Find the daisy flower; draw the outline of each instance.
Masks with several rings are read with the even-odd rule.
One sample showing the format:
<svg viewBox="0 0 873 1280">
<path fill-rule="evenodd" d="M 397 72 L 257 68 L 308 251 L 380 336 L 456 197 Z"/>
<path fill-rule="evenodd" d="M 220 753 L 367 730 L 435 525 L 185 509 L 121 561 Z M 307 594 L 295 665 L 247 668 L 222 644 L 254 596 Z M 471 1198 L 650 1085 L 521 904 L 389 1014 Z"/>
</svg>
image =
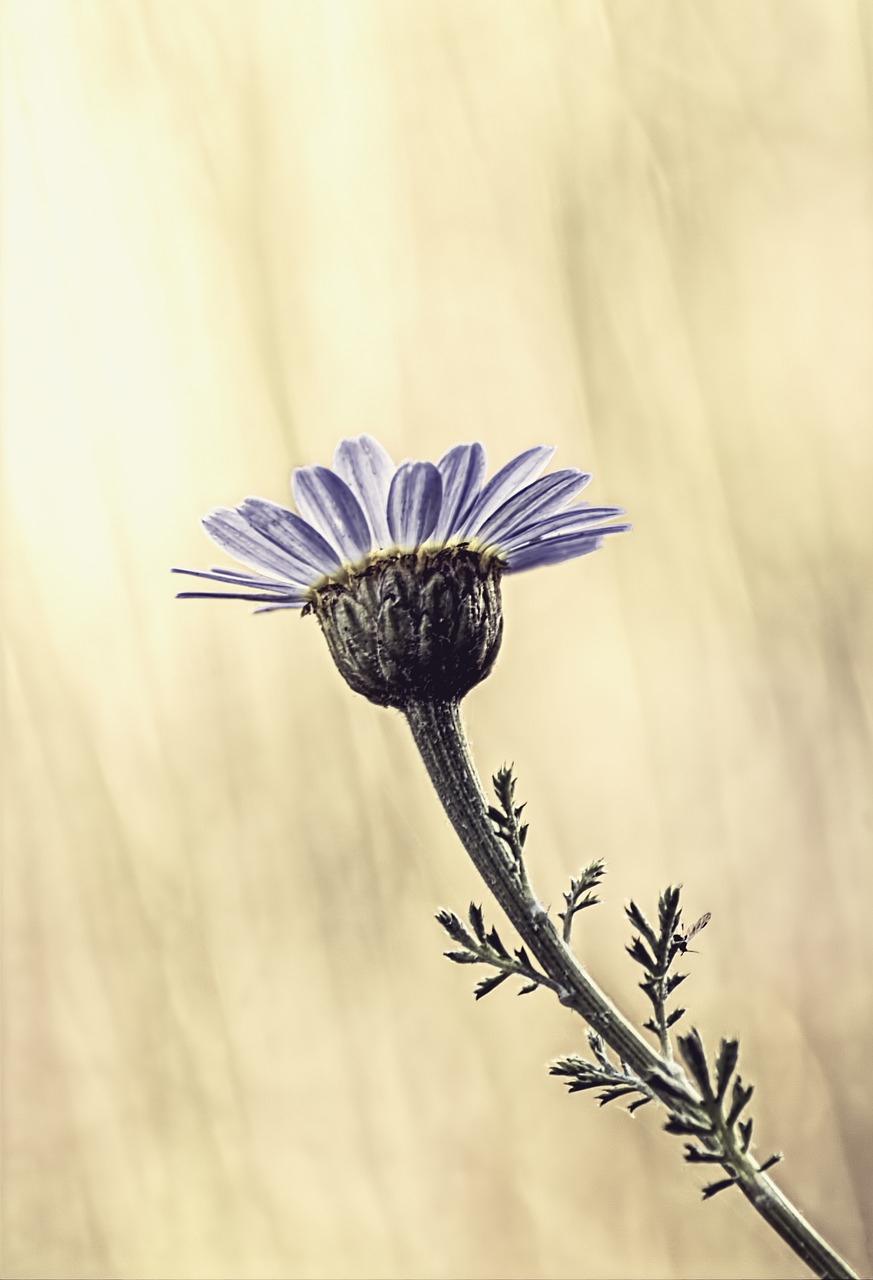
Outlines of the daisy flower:
<svg viewBox="0 0 873 1280">
<path fill-rule="evenodd" d="M 258 613 L 293 608 L 316 614 L 340 669 L 353 688 L 383 705 L 401 705 L 413 685 L 439 696 L 451 685 L 451 696 L 459 696 L 491 670 L 502 632 L 499 586 L 501 576 L 581 556 L 597 549 L 606 535 L 626 530 L 629 525 L 611 523 L 623 510 L 572 502 L 592 477 L 573 467 L 542 475 L 555 450 L 539 445 L 516 455 L 487 482 L 485 452 L 480 443 L 453 446 L 438 462 L 406 461 L 397 468 L 377 440 L 366 435 L 338 443 L 332 467 L 312 466 L 295 469 L 290 482 L 297 512 L 258 497 L 248 497 L 235 508 L 218 508 L 202 520 L 207 533 L 225 551 L 251 569 L 173 570 L 216 583 L 222 590 L 181 592 L 179 598 L 235 598 L 259 603 Z"/>
</svg>

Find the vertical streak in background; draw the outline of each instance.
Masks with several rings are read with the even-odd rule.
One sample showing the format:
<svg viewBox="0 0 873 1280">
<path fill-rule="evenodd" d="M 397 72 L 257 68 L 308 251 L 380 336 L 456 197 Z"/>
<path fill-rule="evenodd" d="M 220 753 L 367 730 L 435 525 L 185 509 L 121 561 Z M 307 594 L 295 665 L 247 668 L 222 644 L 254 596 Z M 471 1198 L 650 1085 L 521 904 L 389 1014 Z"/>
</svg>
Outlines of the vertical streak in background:
<svg viewBox="0 0 873 1280">
<path fill-rule="evenodd" d="M 169 564 L 210 562 L 195 517 L 252 491 L 284 502 L 290 466 L 328 459 L 338 435 L 374 431 L 395 453 L 434 457 L 456 439 L 484 438 L 494 461 L 541 439 L 595 472 L 596 499 L 626 504 L 636 531 L 601 557 L 508 583 L 508 640 L 497 671 L 468 707 L 484 771 L 514 755 L 532 811 L 537 883 L 553 902 L 581 860 L 609 858 L 609 901 L 584 934 L 585 959 L 638 1012 L 619 944 L 619 903 L 679 880 L 714 920 L 694 969 L 693 1010 L 708 1039 L 740 1030 L 763 1141 L 786 1148 L 785 1185 L 862 1267 L 872 1142 L 860 1084 L 869 1055 L 871 676 L 871 153 L 866 10 L 828 0 L 771 3 L 507 5 L 495 2 L 60 4 L 11 0 L 3 9 L 3 584 L 8 744 L 4 778 L 2 1270 L 24 1276 L 542 1275 L 782 1274 L 789 1261 L 727 1196 L 701 1212 L 678 1152 L 646 1129 L 568 1101 L 542 1075 L 541 1062 L 580 1043 L 560 1011 L 495 997 L 480 1009 L 441 962 L 431 911 L 478 896 L 396 720 L 346 693 L 311 623 L 173 603 Z"/>
</svg>

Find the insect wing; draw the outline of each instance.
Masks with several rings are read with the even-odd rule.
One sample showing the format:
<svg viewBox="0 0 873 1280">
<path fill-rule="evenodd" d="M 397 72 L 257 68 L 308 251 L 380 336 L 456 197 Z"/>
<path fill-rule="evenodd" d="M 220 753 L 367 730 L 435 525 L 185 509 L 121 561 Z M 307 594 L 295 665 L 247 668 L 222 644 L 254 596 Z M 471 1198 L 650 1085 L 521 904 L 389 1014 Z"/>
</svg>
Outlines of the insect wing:
<svg viewBox="0 0 873 1280">
<path fill-rule="evenodd" d="M 695 924 L 688 930 L 683 939 L 686 944 L 698 934 L 709 922 L 711 918 L 711 913 L 707 912 L 697 920 Z"/>
<path fill-rule="evenodd" d="M 696 921 L 694 925 L 687 929 L 682 928 L 673 935 L 672 941 L 674 946 L 681 954 L 685 954 L 689 949 L 688 943 L 709 923 L 711 917 L 711 913 L 707 912 Z"/>
</svg>

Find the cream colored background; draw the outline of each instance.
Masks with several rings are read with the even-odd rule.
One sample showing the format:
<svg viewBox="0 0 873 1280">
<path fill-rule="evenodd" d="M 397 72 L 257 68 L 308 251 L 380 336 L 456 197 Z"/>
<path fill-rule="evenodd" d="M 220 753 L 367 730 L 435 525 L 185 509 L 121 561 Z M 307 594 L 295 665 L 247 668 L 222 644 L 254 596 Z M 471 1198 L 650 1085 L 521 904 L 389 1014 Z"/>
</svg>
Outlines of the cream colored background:
<svg viewBox="0 0 873 1280">
<path fill-rule="evenodd" d="M 337 437 L 370 430 L 400 457 L 436 457 L 453 441 L 482 438 L 495 465 L 532 442 L 557 443 L 558 461 L 594 470 L 593 500 L 626 504 L 636 529 L 591 559 L 508 580 L 506 646 L 494 675 L 466 704 L 482 771 L 514 758 L 532 822 L 530 866 L 543 897 L 557 905 L 569 875 L 595 855 L 609 860 L 606 900 L 579 934 L 584 959 L 634 1016 L 644 1015 L 621 909 L 630 894 L 651 909 L 661 886 L 684 882 L 688 914 L 714 913 L 684 993 L 708 1042 L 739 1031 L 762 1155 L 785 1150 L 779 1182 L 863 1271 L 871 1222 L 871 535 L 873 531 L 871 4 L 828 0 L 299 0 L 8 0 L 4 7 L 3 585 L 7 638 L 3 952 L 3 1274 L 27 1277 L 775 1277 L 805 1273 L 737 1195 L 699 1204 L 699 1177 L 656 1123 L 565 1096 L 544 1063 L 582 1045 L 581 1027 L 541 995 L 518 1003 L 506 988 L 475 1007 L 469 973 L 446 964 L 433 911 L 481 897 L 398 718 L 351 695 L 332 668 L 314 622 L 283 615 L 252 619 L 244 605 L 175 603 L 168 567 L 215 562 L 197 518 L 250 492 L 283 501 L 292 465 L 329 461 Z"/>
</svg>

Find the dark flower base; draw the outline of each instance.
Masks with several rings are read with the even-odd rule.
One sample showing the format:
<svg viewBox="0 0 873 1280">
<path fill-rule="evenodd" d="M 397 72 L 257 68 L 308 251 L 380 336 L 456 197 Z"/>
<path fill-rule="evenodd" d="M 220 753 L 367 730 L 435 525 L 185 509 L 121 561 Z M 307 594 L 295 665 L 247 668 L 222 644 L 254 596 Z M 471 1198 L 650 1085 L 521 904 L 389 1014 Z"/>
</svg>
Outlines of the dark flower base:
<svg viewBox="0 0 873 1280">
<path fill-rule="evenodd" d="M 379 705 L 403 708 L 412 700 L 457 701 L 489 674 L 499 650 L 503 628 L 500 587 L 503 562 L 459 546 L 380 556 L 344 583 L 330 582 L 318 590 L 304 612 L 315 612 L 337 667 L 351 688 Z"/>
</svg>

